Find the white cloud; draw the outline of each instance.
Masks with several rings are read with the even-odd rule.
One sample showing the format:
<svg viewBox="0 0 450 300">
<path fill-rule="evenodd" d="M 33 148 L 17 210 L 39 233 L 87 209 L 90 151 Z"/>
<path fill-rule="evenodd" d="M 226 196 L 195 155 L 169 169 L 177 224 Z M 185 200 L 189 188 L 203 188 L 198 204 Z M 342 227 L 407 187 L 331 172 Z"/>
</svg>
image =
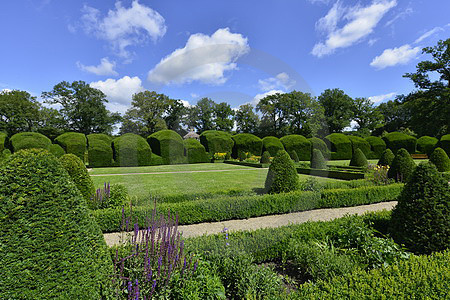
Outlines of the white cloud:
<svg viewBox="0 0 450 300">
<path fill-rule="evenodd" d="M 397 20 L 402 19 L 402 20 L 406 18 L 406 17 L 410 15 L 414 12 L 412 8 L 408 7 L 403 11 L 399 13 L 393 18 L 386 22 L 385 27 L 387 27 L 391 25 L 397 21 Z"/>
<path fill-rule="evenodd" d="M 344 128 L 343 129 L 342 131 L 346 132 L 355 130 L 356 128 L 357 130 L 358 123 L 355 121 L 353 120 L 351 121 L 349 126 Z"/>
<path fill-rule="evenodd" d="M 367 98 L 375 104 L 382 102 L 385 100 L 391 99 L 398 94 L 396 92 L 392 92 L 392 93 L 385 94 L 374 96 L 369 97 Z"/>
<path fill-rule="evenodd" d="M 368 42 L 368 45 L 371 46 L 372 46 L 379 40 L 376 38 L 372 38 L 374 39 L 370 39 Z"/>
<path fill-rule="evenodd" d="M 191 93 L 190 95 L 192 99 L 193 98 L 194 99 L 199 97 L 199 95 L 195 93 Z"/>
<path fill-rule="evenodd" d="M 420 51 L 420 47 L 416 47 L 412 48 L 408 43 L 400 47 L 391 49 L 385 49 L 382 54 L 374 58 L 370 64 L 370 66 L 374 67 L 378 69 L 382 69 L 393 66 L 401 64 L 406 64 L 410 61 L 414 59 Z"/>
<path fill-rule="evenodd" d="M 374 0 L 371 5 L 364 7 L 358 5 L 353 7 L 345 7 L 341 5 L 339 1 L 335 3 L 326 16 L 322 17 L 316 24 L 316 28 L 320 31 L 325 32 L 327 36 L 326 40 L 315 44 L 311 53 L 318 57 L 331 54 L 335 51 L 335 49 L 348 47 L 360 41 L 365 37 L 371 34 L 383 16 L 392 8 L 397 4 L 396 0 L 386 1 L 388 0 Z M 338 23 L 344 19 L 347 23 L 338 29 Z"/>
<path fill-rule="evenodd" d="M 116 65 L 115 61 L 111 62 L 110 62 L 108 58 L 103 58 L 102 57 L 101 62 L 98 66 L 86 66 L 84 65 L 79 62 L 77 62 L 77 66 L 82 70 L 91 73 L 102 76 L 106 76 L 110 75 L 114 76 L 118 76 L 118 74 L 114 69 Z"/>
<path fill-rule="evenodd" d="M 254 98 L 250 103 L 255 106 L 259 103 L 259 101 L 267 96 L 276 94 L 277 93 L 284 94 L 285 92 L 281 90 L 271 90 L 269 91 L 264 93 L 256 94 Z"/>
<path fill-rule="evenodd" d="M 282 72 L 273 77 L 258 81 L 259 86 L 262 91 L 267 91 L 272 90 L 278 88 L 282 88 L 288 90 L 295 85 L 296 81 L 290 78 L 288 74 L 284 72 Z"/>
<path fill-rule="evenodd" d="M 231 33 L 228 28 L 223 28 L 218 30 L 210 36 L 199 33 L 191 35 L 183 48 L 177 49 L 159 62 L 153 69 L 149 71 L 148 78 L 150 82 L 163 84 L 174 83 L 188 83 L 195 81 L 212 84 L 222 84 L 226 82 L 225 72 L 237 69 L 236 60 L 250 50 L 247 39 L 240 34 L 236 33 Z"/>
<path fill-rule="evenodd" d="M 85 5 L 83 9 L 83 14 L 81 18 L 86 32 L 96 35 L 99 38 L 108 41 L 119 56 L 126 58 L 130 58 L 131 54 L 127 48 L 131 46 L 140 44 L 144 42 L 149 38 L 154 41 L 163 36 L 166 32 L 165 19 L 156 11 L 144 5 L 141 5 L 138 0 L 134 0 L 130 8 L 124 8 L 118 0 L 115 5 L 115 10 L 109 10 L 105 17 L 101 17 L 98 9 Z"/>
<path fill-rule="evenodd" d="M 438 32 L 443 31 L 444 31 L 444 29 L 440 27 L 436 27 L 431 30 L 428 31 L 423 34 L 417 39 L 416 39 L 414 43 L 416 44 L 421 42 L 427 38 Z"/>
<path fill-rule="evenodd" d="M 178 100 L 181 101 L 184 107 L 191 107 L 192 105 L 188 102 L 190 101 L 184 100 Z"/>
</svg>

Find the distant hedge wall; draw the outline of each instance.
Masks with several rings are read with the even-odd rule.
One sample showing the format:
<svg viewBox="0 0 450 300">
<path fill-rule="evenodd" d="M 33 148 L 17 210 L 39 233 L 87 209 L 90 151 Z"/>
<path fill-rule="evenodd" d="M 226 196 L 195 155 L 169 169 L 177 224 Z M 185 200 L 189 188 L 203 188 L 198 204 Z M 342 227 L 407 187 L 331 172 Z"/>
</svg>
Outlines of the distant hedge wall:
<svg viewBox="0 0 450 300">
<path fill-rule="evenodd" d="M 329 148 L 331 152 L 331 159 L 351 159 L 352 155 L 352 144 L 349 138 L 345 135 L 341 133 L 333 133 L 325 137 L 325 141 L 329 147 Z"/>
<path fill-rule="evenodd" d="M 386 134 L 383 138 L 387 146 L 387 148 L 391 149 L 394 154 L 396 154 L 396 153 L 399 149 L 404 148 L 411 154 L 415 153 L 416 149 L 416 138 L 400 132 L 393 132 Z"/>
<path fill-rule="evenodd" d="M 311 142 L 301 135 L 289 135 L 282 137 L 280 140 L 284 147 L 286 151 L 286 152 L 291 153 L 289 152 L 294 151 L 297 153 L 299 160 L 304 161 L 309 161 L 311 158 Z"/>
<path fill-rule="evenodd" d="M 259 156 L 261 155 L 262 151 L 263 142 L 260 138 L 252 134 L 246 133 L 241 133 L 233 136 L 232 135 L 233 142 L 234 140 L 234 145 L 232 149 L 232 157 L 234 158 L 238 158 L 238 153 L 241 151 L 246 153 L 248 152 L 254 155 Z"/>
<path fill-rule="evenodd" d="M 363 152 L 366 157 L 369 156 L 371 149 L 369 142 L 362 138 L 357 136 L 348 136 L 352 144 L 352 150 L 353 152 L 358 148 Z"/>
<path fill-rule="evenodd" d="M 208 130 L 200 133 L 200 140 L 201 144 L 205 147 L 206 151 L 211 154 L 218 153 L 232 153 L 232 149 L 234 144 L 234 142 L 229 133 L 220 131 Z"/>
<path fill-rule="evenodd" d="M 59 145 L 57 144 L 51 144 L 50 147 L 49 151 L 54 155 L 59 158 L 60 157 L 64 155 L 65 153 L 64 149 Z"/>
<path fill-rule="evenodd" d="M 0 153 L 6 148 L 8 140 L 8 137 L 6 133 L 2 132 L 0 132 Z"/>
<path fill-rule="evenodd" d="M 179 134 L 172 130 L 161 130 L 148 136 L 147 140 L 152 150 L 152 152 L 162 157 L 167 164 L 185 163 L 186 161 L 184 154 L 185 151 L 182 137 Z"/>
<path fill-rule="evenodd" d="M 370 147 L 370 153 L 368 157 L 366 158 L 380 158 L 382 154 L 386 149 L 386 144 L 382 138 L 374 136 L 370 136 L 365 138 L 365 140 L 369 143 Z"/>
<path fill-rule="evenodd" d="M 436 138 L 428 136 L 423 136 L 418 139 L 417 140 L 417 149 L 419 152 L 427 154 L 429 157 L 438 143 L 440 141 Z"/>
<path fill-rule="evenodd" d="M 50 150 L 51 140 L 45 136 L 39 133 L 33 132 L 25 132 L 21 133 L 17 133 L 10 138 L 10 142 L 13 152 L 16 152 L 23 149 L 40 148 L 47 149 L 45 150 Z"/>
<path fill-rule="evenodd" d="M 313 151 L 313 149 L 317 149 L 321 151 L 325 159 L 330 159 L 331 153 L 326 144 L 322 139 L 316 137 L 308 138 L 308 139 L 311 143 L 311 151 Z"/>
<path fill-rule="evenodd" d="M 274 157 L 278 151 L 283 150 L 284 150 L 284 147 L 280 140 L 276 137 L 272 136 L 267 136 L 267 137 L 262 138 L 263 146 L 262 152 L 267 151 L 269 152 L 271 157 Z"/>
<path fill-rule="evenodd" d="M 73 154 L 77 156 L 84 162 L 85 160 L 85 153 L 87 149 L 87 140 L 85 135 L 81 133 L 71 132 L 67 132 L 56 137 L 55 142 L 63 148 L 67 154 Z"/>
<path fill-rule="evenodd" d="M 115 165 L 120 166 L 146 166 L 151 164 L 151 160 L 152 152 L 149 145 L 146 140 L 142 137 L 138 135 L 132 133 L 128 133 L 114 139 L 112 144 L 113 146 L 113 154 Z"/>
<path fill-rule="evenodd" d="M 107 167 L 112 165 L 113 161 L 112 138 L 105 134 L 90 134 L 87 136 L 88 144 L 88 158 L 89 166 L 96 167 Z"/>
<path fill-rule="evenodd" d="M 443 149 L 448 154 L 446 155 L 450 156 L 450 134 L 448 134 L 443 136 L 442 136 L 439 142 L 439 147 Z"/>
<path fill-rule="evenodd" d="M 190 138 L 183 141 L 185 149 L 185 154 L 189 164 L 196 163 L 206 163 L 210 161 L 210 160 L 206 152 L 205 148 L 199 141 L 195 139 Z"/>
</svg>

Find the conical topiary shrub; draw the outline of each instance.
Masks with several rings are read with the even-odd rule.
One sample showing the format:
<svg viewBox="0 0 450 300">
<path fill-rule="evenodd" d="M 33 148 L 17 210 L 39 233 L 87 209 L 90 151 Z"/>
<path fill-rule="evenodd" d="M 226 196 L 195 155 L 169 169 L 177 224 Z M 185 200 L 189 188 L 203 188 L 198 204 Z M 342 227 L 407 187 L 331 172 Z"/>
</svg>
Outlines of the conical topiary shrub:
<svg viewBox="0 0 450 300">
<path fill-rule="evenodd" d="M 268 193 L 275 193 L 288 192 L 299 189 L 299 182 L 297 172 L 294 164 L 287 152 L 283 150 L 277 152 L 277 154 L 274 158 L 270 166 L 265 183 L 265 188 Z"/>
<path fill-rule="evenodd" d="M 265 164 L 271 163 L 270 162 L 270 155 L 269 151 L 264 151 L 264 152 L 261 157 L 260 162 L 260 163 Z"/>
<path fill-rule="evenodd" d="M 409 249 L 416 253 L 423 254 L 428 254 L 435 251 L 440 251 L 449 247 L 450 243 L 450 194 L 448 184 L 438 172 L 435 166 L 430 163 L 421 163 L 415 170 L 398 198 L 398 203 L 392 213 L 390 231 L 397 242 L 405 244 Z"/>
<path fill-rule="evenodd" d="M 326 169 L 327 167 L 325 159 L 322 153 L 323 152 L 318 149 L 313 149 L 312 157 L 311 162 L 311 168 L 320 169 Z"/>
<path fill-rule="evenodd" d="M 294 150 L 293 150 L 289 152 L 289 155 L 291 159 L 295 162 L 299 162 L 299 158 L 296 151 Z"/>
<path fill-rule="evenodd" d="M 441 172 L 446 172 L 450 171 L 450 160 L 446 153 L 443 149 L 438 147 L 432 153 L 430 157 L 430 162 L 431 162 L 436 166 L 438 171 Z"/>
<path fill-rule="evenodd" d="M 90 200 L 95 192 L 95 190 L 93 182 L 89 175 L 84 163 L 79 157 L 73 154 L 65 154 L 58 159 L 62 165 L 66 170 L 78 189 L 86 200 L 88 205 L 90 204 Z"/>
<path fill-rule="evenodd" d="M 366 157 L 362 151 L 358 147 L 353 153 L 352 158 L 350 162 L 350 166 L 365 167 L 367 167 L 368 166 L 368 162 Z"/>
<path fill-rule="evenodd" d="M 377 165 L 382 166 L 389 166 L 391 165 L 393 161 L 395 156 L 391 150 L 390 149 L 386 149 L 381 155 L 381 156 L 377 164 Z"/>
<path fill-rule="evenodd" d="M 413 172 L 416 166 L 413 160 L 407 150 L 401 147 L 398 151 L 394 158 L 394 159 L 390 168 L 388 171 L 388 177 L 393 179 L 397 181 L 404 182 L 408 181 L 409 178 Z"/>
<path fill-rule="evenodd" d="M 110 254 L 100 229 L 87 208 L 85 201 L 65 170 L 54 155 L 40 149 L 32 149 L 16 152 L 0 168 L 0 246 L 0 299 L 106 299 L 114 296 L 103 294 L 110 291 L 111 275 L 113 271 Z"/>
</svg>

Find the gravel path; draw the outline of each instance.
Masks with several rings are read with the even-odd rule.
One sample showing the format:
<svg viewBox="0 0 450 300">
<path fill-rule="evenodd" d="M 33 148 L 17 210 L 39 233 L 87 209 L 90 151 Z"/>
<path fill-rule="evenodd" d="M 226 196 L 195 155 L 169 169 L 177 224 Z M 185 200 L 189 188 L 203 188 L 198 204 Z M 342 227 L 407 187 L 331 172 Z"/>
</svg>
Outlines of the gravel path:
<svg viewBox="0 0 450 300">
<path fill-rule="evenodd" d="M 112 174 L 100 174 L 90 175 L 91 177 L 98 176 L 116 176 L 137 175 L 150 175 L 169 174 L 190 173 L 202 173 L 217 172 L 221 172 L 242 171 L 250 171 L 266 169 L 268 168 L 247 168 L 245 169 L 236 169 L 216 170 L 207 170 L 187 171 L 173 171 L 163 172 L 165 171 L 157 172 L 136 173 L 132 173 Z"/>
<path fill-rule="evenodd" d="M 264 228 L 274 228 L 291 224 L 298 224 L 310 221 L 327 221 L 345 216 L 347 214 L 356 214 L 361 215 L 367 212 L 377 211 L 385 209 L 390 210 L 396 205 L 397 201 L 392 201 L 360 206 L 340 208 L 322 209 L 300 212 L 278 215 L 265 216 L 241 220 L 232 220 L 219 222 L 188 225 L 179 226 L 179 230 L 184 237 L 192 237 L 204 235 L 217 234 L 221 232 L 226 227 L 230 231 L 253 230 Z M 108 233 L 104 235 L 106 242 L 109 246 L 120 244 L 127 236 L 123 233 Z"/>
</svg>

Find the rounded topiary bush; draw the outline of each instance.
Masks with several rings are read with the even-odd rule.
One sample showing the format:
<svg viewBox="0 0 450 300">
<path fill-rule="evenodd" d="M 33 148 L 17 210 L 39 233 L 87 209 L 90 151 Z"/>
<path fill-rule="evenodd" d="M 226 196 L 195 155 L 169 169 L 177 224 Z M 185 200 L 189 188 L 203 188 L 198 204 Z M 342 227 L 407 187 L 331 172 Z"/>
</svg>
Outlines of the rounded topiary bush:
<svg viewBox="0 0 450 300">
<path fill-rule="evenodd" d="M 241 151 L 252 154 L 256 156 L 260 156 L 262 152 L 262 147 L 263 143 L 261 139 L 258 137 L 252 134 L 246 133 L 242 133 L 231 136 L 234 142 L 234 145 L 232 149 L 232 156 L 233 158 L 237 158 L 238 152 Z"/>
<path fill-rule="evenodd" d="M 0 299 L 101 299 L 114 297 L 114 295 L 105 295 L 110 289 L 111 275 L 113 271 L 109 250 L 100 229 L 87 208 L 86 203 L 67 173 L 55 156 L 46 151 L 33 149 L 20 151 L 11 156 L 0 169 L 0 227 L 2 231 L 0 238 L 1 251 L 0 260 Z"/>
<path fill-rule="evenodd" d="M 17 133 L 10 138 L 10 142 L 13 153 L 23 149 L 40 148 L 50 150 L 51 140 L 45 136 L 39 133 L 33 132 L 25 132 L 21 133 Z"/>
<path fill-rule="evenodd" d="M 88 144 L 88 160 L 89 166 L 94 167 L 105 167 L 112 166 L 113 161 L 112 138 L 105 134 L 90 134 L 87 136 Z"/>
<path fill-rule="evenodd" d="M 161 130 L 148 136 L 147 140 L 151 148 L 153 153 L 162 157 L 167 164 L 173 164 L 186 163 L 186 159 L 184 155 L 185 151 L 182 137 L 179 134 L 172 130 Z"/>
<path fill-rule="evenodd" d="M 416 138 L 400 132 L 393 132 L 386 134 L 383 138 L 386 144 L 387 148 L 391 149 L 395 154 L 399 149 L 403 148 L 406 149 L 410 154 L 415 153 L 416 149 Z"/>
<path fill-rule="evenodd" d="M 360 149 L 366 157 L 370 154 L 371 150 L 371 146 L 370 146 L 369 142 L 362 138 L 358 136 L 348 136 L 349 140 L 350 139 L 352 146 L 352 150 L 353 154 L 356 150 L 356 149 Z"/>
<path fill-rule="evenodd" d="M 450 171 L 450 160 L 448 156 L 445 151 L 441 148 L 437 147 L 432 153 L 430 157 L 430 162 L 431 162 L 436 166 L 438 171 L 441 172 L 446 172 Z"/>
<path fill-rule="evenodd" d="M 369 136 L 364 139 L 368 142 L 370 146 L 370 154 L 366 157 L 371 158 L 380 158 L 382 154 L 386 149 L 386 144 L 382 138 L 374 136 Z"/>
<path fill-rule="evenodd" d="M 392 165 L 392 163 L 395 157 L 394 153 L 389 149 L 386 149 L 382 154 L 377 164 L 377 165 L 382 166 L 388 166 Z"/>
<path fill-rule="evenodd" d="M 290 158 L 295 162 L 299 162 L 299 158 L 296 151 L 295 150 L 291 150 L 289 153 Z"/>
<path fill-rule="evenodd" d="M 151 160 L 152 152 L 149 145 L 146 140 L 142 137 L 138 135 L 132 133 L 128 133 L 114 139 L 113 140 L 113 157 L 116 165 L 121 166 L 146 166 L 151 165 Z"/>
<path fill-rule="evenodd" d="M 313 151 L 311 161 L 311 168 L 318 169 L 325 169 L 327 168 L 326 161 L 322 153 L 319 149 L 313 149 Z"/>
<path fill-rule="evenodd" d="M 414 171 L 416 165 L 410 155 L 406 149 L 402 148 L 403 149 L 398 150 L 388 171 L 388 177 L 401 182 L 406 182 Z"/>
<path fill-rule="evenodd" d="M 86 200 L 89 201 L 91 197 L 95 192 L 93 181 L 89 175 L 84 163 L 76 156 L 73 154 L 65 154 L 58 159 L 62 165 L 66 170 L 75 184 L 78 189 Z"/>
<path fill-rule="evenodd" d="M 261 157 L 260 162 L 260 163 L 265 164 L 271 163 L 270 162 L 270 156 L 271 158 L 269 151 L 264 151 Z"/>
<path fill-rule="evenodd" d="M 286 151 L 279 151 L 273 160 L 269 168 L 265 183 L 265 190 L 269 193 L 277 193 L 288 192 L 293 191 L 299 189 L 299 181 L 297 173 L 295 166 L 293 162 Z"/>
<path fill-rule="evenodd" d="M 367 167 L 368 166 L 368 162 L 366 157 L 361 149 L 357 148 L 354 152 L 352 158 L 350 162 L 350 166 L 365 167 Z"/>
<path fill-rule="evenodd" d="M 67 132 L 60 135 L 54 141 L 61 146 L 65 151 L 67 153 L 73 154 L 77 156 L 84 162 L 85 160 L 85 155 L 87 148 L 87 140 L 85 135 L 81 133 L 71 132 Z"/>
<path fill-rule="evenodd" d="M 417 150 L 422 153 L 427 154 L 429 157 L 438 143 L 440 141 L 436 138 L 428 136 L 423 136 L 418 139 L 417 140 Z"/>
<path fill-rule="evenodd" d="M 407 248 L 418 254 L 428 254 L 435 251 L 440 251 L 449 247 L 450 243 L 450 194 L 447 181 L 443 179 L 433 164 L 427 163 L 421 163 L 413 173 L 410 179 L 406 184 L 398 198 L 398 203 L 392 213 L 390 231 L 396 242 L 405 244 Z"/>
<path fill-rule="evenodd" d="M 291 151 L 295 151 L 297 154 L 299 160 L 304 161 L 309 161 L 311 157 L 311 142 L 301 135 L 297 135 L 293 134 L 295 135 L 288 135 L 281 138 L 280 140 L 283 145 L 285 149 L 288 153 L 291 153 Z"/>
<path fill-rule="evenodd" d="M 205 147 L 206 151 L 212 155 L 215 153 L 232 153 L 234 142 L 229 133 L 220 131 L 211 130 L 207 130 L 200 134 L 200 140 L 201 144 Z"/>
<path fill-rule="evenodd" d="M 350 140 L 346 135 L 339 133 L 333 133 L 325 137 L 325 141 L 327 144 L 331 152 L 331 159 L 335 160 L 342 159 L 351 159 L 352 155 L 352 144 Z"/>
<path fill-rule="evenodd" d="M 445 134 L 447 135 L 442 136 L 438 144 L 440 148 L 441 148 L 446 152 L 449 157 L 450 155 L 450 134 Z"/>
<path fill-rule="evenodd" d="M 189 163 L 206 163 L 210 161 L 210 160 L 203 145 L 197 140 L 195 139 L 190 138 L 185 140 L 184 141 L 185 155 L 187 156 L 188 162 Z"/>
<path fill-rule="evenodd" d="M 271 154 L 269 155 L 273 157 L 277 154 L 278 151 L 283 150 L 284 150 L 284 147 L 280 140 L 276 137 L 272 136 L 267 136 L 262 139 L 263 145 L 263 152 L 266 151 L 267 151 Z"/>
<path fill-rule="evenodd" d="M 311 143 L 311 147 L 312 151 L 315 149 L 317 149 L 321 151 L 324 158 L 329 159 L 331 155 L 330 151 L 327 146 L 325 142 L 321 139 L 316 137 L 313 137 L 308 139 Z M 313 155 L 313 152 L 312 153 Z"/>
<path fill-rule="evenodd" d="M 57 144 L 53 144 L 51 145 L 50 146 L 49 151 L 58 158 L 64 155 L 65 153 L 64 149 L 59 145 Z"/>
<path fill-rule="evenodd" d="M 0 132 L 0 153 L 6 148 L 8 140 L 8 137 L 6 133 L 2 132 Z"/>
</svg>

